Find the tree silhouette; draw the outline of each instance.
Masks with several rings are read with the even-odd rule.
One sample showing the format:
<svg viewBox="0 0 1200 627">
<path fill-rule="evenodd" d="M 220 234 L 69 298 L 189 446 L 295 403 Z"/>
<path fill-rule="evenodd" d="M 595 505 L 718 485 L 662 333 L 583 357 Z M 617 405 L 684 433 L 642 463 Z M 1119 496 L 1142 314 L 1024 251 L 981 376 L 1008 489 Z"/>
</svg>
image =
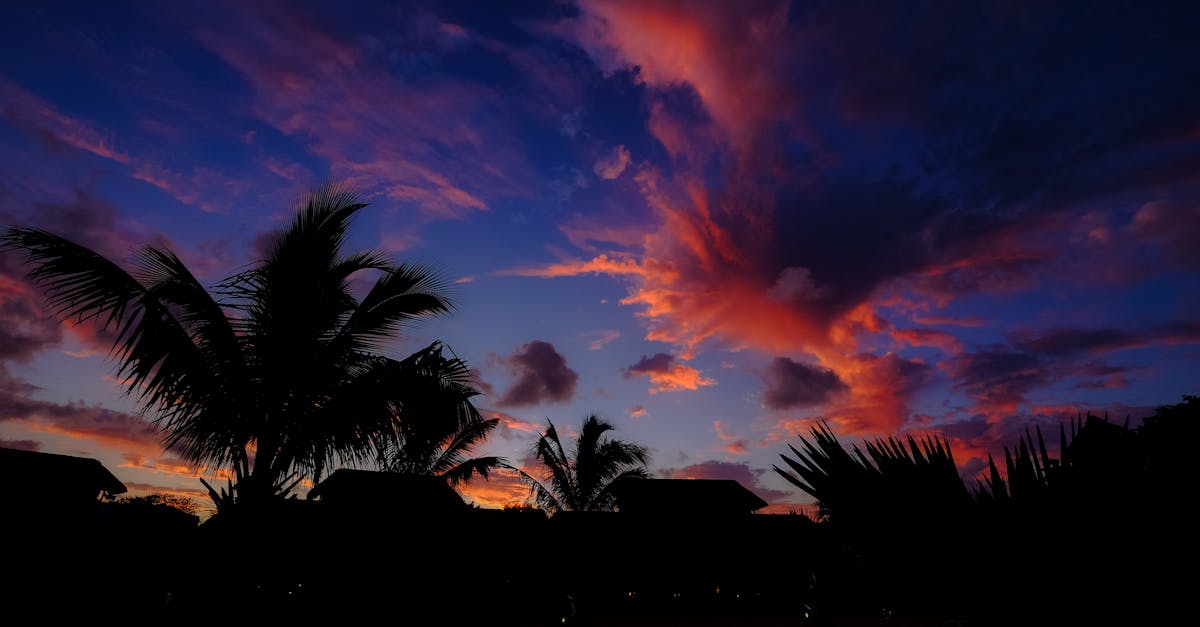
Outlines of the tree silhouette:
<svg viewBox="0 0 1200 627">
<path fill-rule="evenodd" d="M 561 442 L 556 428 L 551 421 L 534 446 L 535 455 L 545 467 L 547 478 L 544 482 L 522 472 L 522 477 L 531 487 L 531 494 L 538 505 L 550 512 L 561 510 L 582 511 L 609 510 L 615 505 L 611 488 L 615 482 L 625 479 L 647 478 L 647 452 L 644 447 L 604 436 L 613 426 L 593 414 L 585 419 L 572 454 L 568 456 Z"/>
<path fill-rule="evenodd" d="M 397 409 L 403 414 L 397 424 L 399 436 L 382 450 L 379 465 L 390 471 L 413 475 L 434 475 L 444 477 L 453 487 L 463 483 L 476 474 L 486 479 L 489 472 L 499 467 L 508 467 L 505 459 L 493 456 L 470 458 L 466 457 L 473 447 L 487 438 L 498 423 L 498 419 L 484 419 L 469 400 L 480 393 L 472 386 L 473 374 L 459 358 L 448 358 L 442 353 L 443 346 L 436 342 L 398 363 L 398 378 L 407 384 L 398 390 Z"/>
<path fill-rule="evenodd" d="M 45 291 L 51 308 L 63 320 L 95 323 L 115 334 L 113 350 L 119 379 L 163 433 L 165 446 L 196 464 L 234 471 L 228 491 L 211 491 L 217 503 L 262 502 L 289 491 L 300 479 L 318 480 L 333 463 L 375 463 L 386 452 L 404 448 L 405 404 L 415 396 L 404 377 L 413 374 L 416 361 L 397 361 L 379 353 L 412 320 L 451 311 L 445 283 L 430 268 L 395 263 L 377 251 L 344 252 L 343 248 L 352 217 L 365 206 L 349 187 L 334 184 L 321 187 L 304 198 L 288 228 L 275 236 L 266 258 L 218 283 L 210 293 L 171 250 L 147 246 L 136 255 L 131 272 L 85 247 L 39 229 L 13 226 L 0 235 L 0 248 L 23 251 L 32 267 L 30 279 Z M 425 389 L 441 375 L 451 387 L 463 368 L 458 359 L 426 361 L 418 385 Z M 351 277 L 366 270 L 379 275 L 361 301 L 350 292 Z M 450 399 L 455 421 L 474 412 L 466 393 Z M 412 412 L 427 420 L 428 411 Z"/>
</svg>

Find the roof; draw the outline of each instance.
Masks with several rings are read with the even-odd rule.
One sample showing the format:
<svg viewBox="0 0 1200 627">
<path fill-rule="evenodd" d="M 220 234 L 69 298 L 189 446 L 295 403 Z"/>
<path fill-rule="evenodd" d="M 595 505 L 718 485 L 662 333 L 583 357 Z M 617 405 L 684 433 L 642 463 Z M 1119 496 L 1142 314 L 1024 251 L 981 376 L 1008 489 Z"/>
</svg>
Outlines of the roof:
<svg viewBox="0 0 1200 627">
<path fill-rule="evenodd" d="M 697 513 L 731 515 L 747 514 L 767 506 L 765 501 L 735 480 L 682 479 L 628 479 L 613 485 L 613 491 L 619 511 L 631 513 L 672 514 L 693 514 Z"/>
<path fill-rule="evenodd" d="M 442 511 L 462 509 L 468 507 L 459 495 L 442 478 L 434 476 L 416 476 L 390 472 L 347 469 L 339 469 L 311 489 L 308 494 L 308 499 L 317 499 L 330 504 L 359 506 L 378 505 L 393 505 L 398 501 L 403 501 L 405 505 L 433 511 Z"/>
<path fill-rule="evenodd" d="M 101 493 L 118 494 L 127 492 L 126 486 L 96 459 L 7 448 L 0 448 L 0 491 L 6 499 L 12 498 L 27 501 L 95 500 Z"/>
</svg>

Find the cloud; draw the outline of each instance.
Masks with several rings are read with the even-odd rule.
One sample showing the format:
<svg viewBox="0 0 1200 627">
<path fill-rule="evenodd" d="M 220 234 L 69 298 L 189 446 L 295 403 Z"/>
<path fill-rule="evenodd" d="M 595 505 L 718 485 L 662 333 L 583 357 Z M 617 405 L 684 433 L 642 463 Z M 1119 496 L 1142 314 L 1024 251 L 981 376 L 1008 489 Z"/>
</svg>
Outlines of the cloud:
<svg viewBox="0 0 1200 627">
<path fill-rule="evenodd" d="M 532 442 L 541 432 L 543 428 L 541 425 L 518 418 L 507 413 L 490 409 L 480 409 L 481 413 L 488 418 L 499 420 L 498 429 L 495 433 L 503 438 L 525 442 Z"/>
<path fill-rule="evenodd" d="M 597 159 L 593 167 L 595 174 L 602 179 L 609 180 L 615 179 L 623 173 L 630 162 L 631 156 L 629 150 L 623 145 L 616 146 L 611 154 L 603 156 Z"/>
<path fill-rule="evenodd" d="M 123 164 L 129 164 L 132 159 L 129 155 L 115 148 L 112 137 L 95 129 L 78 119 L 60 113 L 47 102 L 0 75 L 0 107 L 0 115 L 14 125 L 32 133 L 44 141 L 84 151 L 99 157 Z"/>
<path fill-rule="evenodd" d="M 38 451 L 41 447 L 41 443 L 33 440 L 21 439 L 23 440 L 13 440 L 0 438 L 0 448 L 8 448 L 29 451 Z"/>
<path fill-rule="evenodd" d="M 517 474 L 503 469 L 490 473 L 487 481 L 477 478 L 460 487 L 459 491 L 464 498 L 470 502 L 481 507 L 498 509 L 510 506 L 520 506 L 528 503 L 530 494 L 529 486 L 521 480 Z"/>
<path fill-rule="evenodd" d="M 536 405 L 549 402 L 564 402 L 573 399 L 578 378 L 578 373 L 567 366 L 565 358 L 548 342 L 536 340 L 523 345 L 511 355 L 503 359 L 516 379 L 512 385 L 501 397 L 498 403 L 501 407 L 516 407 Z"/>
<path fill-rule="evenodd" d="M 0 362 L 12 360 L 19 361 L 27 361 L 40 351 L 60 344 L 63 337 L 63 325 L 43 311 L 40 300 L 29 285 L 0 274 Z"/>
<path fill-rule="evenodd" d="M 1189 321 L 1172 321 L 1159 324 L 1140 327 L 1132 326 L 1091 328 L 1059 327 L 1039 332 L 1023 331 L 1011 335 L 1018 345 L 1025 351 L 1057 356 L 1084 352 L 1099 353 L 1163 344 L 1200 343 L 1200 323 Z"/>
<path fill-rule="evenodd" d="M 201 241 L 196 251 L 176 247 L 163 235 L 148 231 L 122 219 L 116 206 L 88 188 L 71 188 L 68 197 L 57 200 L 33 202 L 28 213 L 0 209 L 0 219 L 42 229 L 88 248 L 121 265 L 136 251 L 148 244 L 174 249 L 197 276 L 206 277 L 220 264 L 229 262 L 230 257 L 221 242 L 214 240 Z M 4 251 L 0 256 L 0 334 L 0 359 L 27 360 L 38 352 L 61 344 L 64 329 L 86 345 L 81 355 L 104 354 L 112 347 L 115 337 L 112 331 L 92 321 L 81 323 L 75 321 L 59 322 L 46 305 L 40 291 L 26 279 L 30 268 L 19 251 Z"/>
<path fill-rule="evenodd" d="M 787 267 L 781 271 L 775 283 L 768 291 L 768 295 L 776 300 L 787 301 L 797 301 L 801 302 L 818 300 L 827 294 L 829 290 L 816 285 L 808 268 L 798 267 Z"/>
<path fill-rule="evenodd" d="M 625 369 L 626 376 L 645 376 L 649 378 L 653 386 L 650 390 L 651 394 L 662 392 L 686 390 L 694 390 L 704 387 L 716 385 L 716 381 L 705 377 L 696 368 L 675 362 L 675 357 L 669 354 L 659 353 L 649 357 L 644 356 L 636 363 Z"/>
<path fill-rule="evenodd" d="M 683 479 L 734 480 L 769 503 L 774 503 L 792 497 L 792 493 L 768 488 L 761 483 L 766 470 L 751 468 L 749 464 L 744 462 L 738 463 L 712 460 L 677 468 L 671 468 L 663 469 L 660 474 L 666 478 Z"/>
<path fill-rule="evenodd" d="M 831 370 L 799 363 L 785 357 L 777 357 L 771 361 L 763 378 L 765 385 L 763 405 L 774 410 L 782 410 L 817 405 L 827 402 L 833 395 L 847 390 L 848 386 Z"/>
<path fill-rule="evenodd" d="M 83 151 L 125 167 L 128 176 L 158 188 L 180 201 L 209 213 L 222 213 L 228 206 L 212 200 L 216 192 L 225 197 L 245 192 L 248 185 L 245 180 L 202 166 L 193 166 L 187 172 L 170 168 L 146 156 L 129 153 L 116 148 L 116 140 L 113 133 L 105 131 L 84 120 L 61 113 L 50 103 L 6 79 L 0 75 L 0 100 L 6 103 L 0 107 L 0 117 L 33 135 L 54 152 L 62 152 L 72 149 Z"/>
<path fill-rule="evenodd" d="M 732 141 L 740 145 L 749 144 L 775 120 L 779 111 L 791 110 L 797 102 L 791 81 L 778 79 L 789 72 L 793 58 L 777 54 L 784 49 L 789 32 L 787 3 L 752 1 L 733 7 L 718 3 L 695 4 L 684 8 L 672 2 L 619 1 L 583 2 L 583 17 L 577 25 L 576 38 L 607 72 L 636 66 L 638 78 L 653 86 L 666 89 L 682 85 L 690 86 L 701 99 L 707 112 Z"/>
<path fill-rule="evenodd" d="M 621 337 L 621 332 L 616 330 L 608 329 L 588 333 L 587 336 L 592 338 L 588 346 L 590 350 L 594 351 L 603 349 L 605 345 Z"/>
<path fill-rule="evenodd" d="M 31 429 L 92 441 L 106 447 L 154 457 L 163 452 L 161 438 L 153 425 L 140 417 L 95 405 L 79 403 L 60 403 L 38 399 L 33 396 L 40 388 L 12 375 L 0 365 L 0 422 L 21 420 Z"/>
<path fill-rule="evenodd" d="M 1186 268 L 1195 268 L 1200 265 L 1200 254 L 1194 242 L 1200 241 L 1200 200 L 1186 205 L 1168 198 L 1145 203 L 1136 211 L 1129 225 L 1129 231 L 1139 238 L 1157 243 L 1165 249 L 1167 260 Z"/>
<path fill-rule="evenodd" d="M 716 435 L 724 443 L 722 447 L 726 452 L 732 455 L 744 455 L 749 453 L 749 448 L 747 440 L 741 438 L 730 430 L 728 426 L 721 420 L 715 420 L 713 424 Z"/>
<path fill-rule="evenodd" d="M 1009 343 L 990 345 L 970 353 L 965 353 L 944 362 L 944 368 L 954 379 L 954 386 L 979 403 L 980 410 L 993 415 L 1013 414 L 1033 391 L 1065 381 L 1076 380 L 1076 389 L 1109 389 L 1127 386 L 1131 381 L 1129 375 L 1145 371 L 1145 367 L 1099 362 L 1097 356 L 1129 349 L 1158 345 L 1200 343 L 1200 325 L 1190 321 L 1170 321 L 1152 325 L 1084 328 L 1080 327 L 1058 327 L 1040 331 L 1025 330 L 1009 333 Z"/>
<path fill-rule="evenodd" d="M 488 55 L 507 68 L 516 64 L 512 49 L 498 41 L 486 42 L 472 35 L 468 25 L 447 26 L 430 11 L 415 7 L 398 23 L 390 15 L 362 16 L 396 26 L 370 34 L 344 31 L 337 20 L 324 19 L 281 3 L 264 2 L 231 18 L 227 7 L 214 6 L 193 16 L 195 38 L 239 74 L 250 88 L 249 114 L 304 146 L 314 156 L 328 163 L 333 176 L 351 181 L 370 196 L 381 196 L 416 210 L 419 220 L 460 219 L 488 210 L 496 198 L 533 196 L 541 184 L 519 148 L 523 142 L 507 113 L 525 106 L 524 100 L 536 100 L 522 90 L 496 90 L 482 82 L 431 70 L 446 58 L 465 50 Z M 546 88 L 535 84 L 539 94 Z"/>
<path fill-rule="evenodd" d="M 646 416 L 648 412 L 644 406 L 639 404 L 627 410 L 627 414 L 632 418 L 636 419 Z"/>
<path fill-rule="evenodd" d="M 909 404 L 914 394 L 931 383 L 935 375 L 934 368 L 920 359 L 909 358 L 890 352 L 883 355 L 864 353 L 852 357 L 844 371 L 851 393 L 829 406 L 824 414 L 847 433 L 887 433 L 899 431 L 914 416 Z"/>
<path fill-rule="evenodd" d="M 906 423 L 912 394 L 941 373 L 901 355 L 878 355 L 879 349 L 935 348 L 953 358 L 964 351 L 961 328 L 930 329 L 899 324 L 888 304 L 900 297 L 918 305 L 909 321 L 944 324 L 951 318 L 939 310 L 977 293 L 1015 297 L 1064 279 L 1080 290 L 1129 279 L 1087 266 L 1146 268 L 1147 277 L 1188 267 L 1187 235 L 1200 218 L 1194 213 L 1200 95 L 1187 78 L 1197 55 L 1180 65 L 1176 46 L 1157 36 L 1164 24 L 1197 23 L 1194 7 L 1158 13 L 1127 6 L 1118 19 L 1075 21 L 1066 7 L 1043 6 L 1021 17 L 984 5 L 958 5 L 948 12 L 921 9 L 924 36 L 916 38 L 902 25 L 912 18 L 891 7 L 867 14 L 841 2 L 800 7 L 781 2 L 679 4 L 619 1 L 582 3 L 580 15 L 559 28 L 611 76 L 631 75 L 645 87 L 649 131 L 666 152 L 666 163 L 649 162 L 628 166 L 651 217 L 642 236 L 572 222 L 570 235 L 589 256 L 522 270 L 523 275 L 550 277 L 598 273 L 617 277 L 630 289 L 621 304 L 634 308 L 647 325 L 646 339 L 668 343 L 686 360 L 704 350 L 752 348 L 771 353 L 808 353 L 850 387 L 837 409 L 848 423 L 882 430 Z M 1130 220 L 1096 221 L 1097 206 L 1113 206 Z M 1173 251 L 1173 264 L 1142 263 L 1165 250 Z M 1110 245 L 1123 227 L 1133 246 Z M 1014 29 L 1028 28 L 1039 36 L 1013 38 Z M 1090 97 L 1041 98 L 1046 91 Z M 1158 200 L 1147 206 L 1142 198 L 1152 191 Z"/>
</svg>

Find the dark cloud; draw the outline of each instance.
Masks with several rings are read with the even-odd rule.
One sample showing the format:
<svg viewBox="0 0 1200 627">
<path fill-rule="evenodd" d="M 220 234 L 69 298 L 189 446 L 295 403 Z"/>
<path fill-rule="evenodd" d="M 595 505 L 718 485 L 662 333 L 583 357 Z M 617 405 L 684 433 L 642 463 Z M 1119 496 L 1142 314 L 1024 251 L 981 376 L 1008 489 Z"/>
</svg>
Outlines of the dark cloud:
<svg viewBox="0 0 1200 627">
<path fill-rule="evenodd" d="M 0 218 L 6 223 L 26 225 L 42 229 L 89 248 L 119 263 L 135 249 L 135 235 L 120 226 L 117 207 L 87 189 L 74 188 L 69 199 L 53 202 L 34 203 L 28 215 L 13 213 L 7 210 L 0 211 Z M 47 308 L 39 289 L 26 279 L 30 268 L 20 251 L 0 251 L 0 360 L 27 360 L 40 351 L 62 344 L 64 326 Z M 106 351 L 111 347 L 115 336 L 91 323 L 73 325 L 74 335 L 93 350 Z"/>
<path fill-rule="evenodd" d="M 1050 365 L 1044 357 L 1002 346 L 995 346 L 984 350 L 959 356 L 947 362 L 955 383 L 955 387 L 980 402 L 992 406 L 1011 406 L 1024 400 L 1026 394 L 1036 388 L 1049 384 L 1054 380 Z"/>
<path fill-rule="evenodd" d="M 1200 323 L 1185 321 L 1177 321 L 1143 327 L 1110 327 L 1089 329 L 1072 327 L 1058 327 L 1034 334 L 1029 332 L 1015 333 L 1012 337 L 1024 351 L 1056 356 L 1076 353 L 1089 352 L 1095 353 L 1147 346 L 1158 343 L 1200 343 Z"/>
<path fill-rule="evenodd" d="M 535 405 L 547 402 L 568 402 L 574 395 L 579 374 L 567 366 L 565 358 L 557 352 L 554 346 L 547 342 L 536 340 L 523 345 L 504 360 L 516 378 L 515 382 L 501 397 L 498 404 L 502 407 L 515 407 Z"/>
<path fill-rule="evenodd" d="M 41 443 L 31 440 L 12 440 L 0 438 L 0 448 L 6 448 L 30 451 L 38 451 L 41 447 Z"/>
<path fill-rule="evenodd" d="M 665 478 L 690 479 L 734 480 L 753 492 L 769 503 L 776 503 L 793 496 L 791 493 L 766 487 L 760 483 L 767 470 L 751 468 L 747 462 L 737 463 L 715 460 L 711 460 L 675 469 L 664 469 L 660 472 Z"/>
<path fill-rule="evenodd" d="M 670 372 L 674 356 L 664 353 L 659 353 L 649 357 L 644 356 L 637 362 L 626 369 L 627 374 L 660 373 Z"/>
<path fill-rule="evenodd" d="M 43 310 L 40 300 L 30 286 L 0 276 L 0 362 L 11 360 L 25 361 L 42 350 L 60 344 L 63 336 L 63 325 Z"/>
<path fill-rule="evenodd" d="M 1197 244 L 1200 240 L 1200 199 L 1194 199 L 1190 205 L 1170 200 L 1161 200 L 1147 203 L 1138 209 L 1131 220 L 1130 229 L 1133 235 L 1141 240 L 1159 244 L 1166 249 L 1168 260 L 1184 267 L 1194 268 L 1200 265 L 1200 248 Z"/>
<path fill-rule="evenodd" d="M 7 212 L 0 214 L 7 221 L 37 227 L 89 248 L 112 260 L 121 261 L 138 247 L 138 236 L 119 224 L 119 211 L 117 207 L 91 190 L 77 187 L 71 190 L 71 198 L 50 202 L 37 202 L 32 204 L 32 209 L 28 215 L 11 215 Z"/>
<path fill-rule="evenodd" d="M 1200 343 L 1200 324 L 1187 321 L 1175 321 L 1155 325 L 1093 328 L 1059 327 L 1043 331 L 1021 331 L 1010 334 L 1010 343 L 989 346 L 975 352 L 957 356 L 945 362 L 947 370 L 955 379 L 955 387 L 988 407 L 1011 412 L 1034 390 L 1065 380 L 1080 379 L 1072 388 L 1077 389 L 1108 389 L 1125 387 L 1131 383 L 1130 375 L 1148 370 L 1142 366 L 1099 362 L 1094 355 L 1161 344 Z"/>
<path fill-rule="evenodd" d="M 847 385 L 842 381 L 834 371 L 793 361 L 785 357 L 777 357 L 771 361 L 763 378 L 766 387 L 764 391 L 764 405 L 771 409 L 779 410 L 816 405 L 828 401 L 833 394 L 848 389 Z"/>
</svg>

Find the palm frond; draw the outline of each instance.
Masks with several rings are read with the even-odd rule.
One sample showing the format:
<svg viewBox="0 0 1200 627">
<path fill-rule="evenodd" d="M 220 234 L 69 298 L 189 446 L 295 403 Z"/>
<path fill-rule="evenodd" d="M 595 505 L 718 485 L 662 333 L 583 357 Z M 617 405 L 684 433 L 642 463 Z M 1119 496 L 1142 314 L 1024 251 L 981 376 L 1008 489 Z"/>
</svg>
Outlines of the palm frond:
<svg viewBox="0 0 1200 627">
<path fill-rule="evenodd" d="M 486 456 L 464 460 L 453 467 L 440 474 L 453 488 L 469 481 L 475 474 L 487 481 L 489 477 L 489 473 L 497 469 L 509 467 L 506 458 L 495 456 Z"/>
</svg>

